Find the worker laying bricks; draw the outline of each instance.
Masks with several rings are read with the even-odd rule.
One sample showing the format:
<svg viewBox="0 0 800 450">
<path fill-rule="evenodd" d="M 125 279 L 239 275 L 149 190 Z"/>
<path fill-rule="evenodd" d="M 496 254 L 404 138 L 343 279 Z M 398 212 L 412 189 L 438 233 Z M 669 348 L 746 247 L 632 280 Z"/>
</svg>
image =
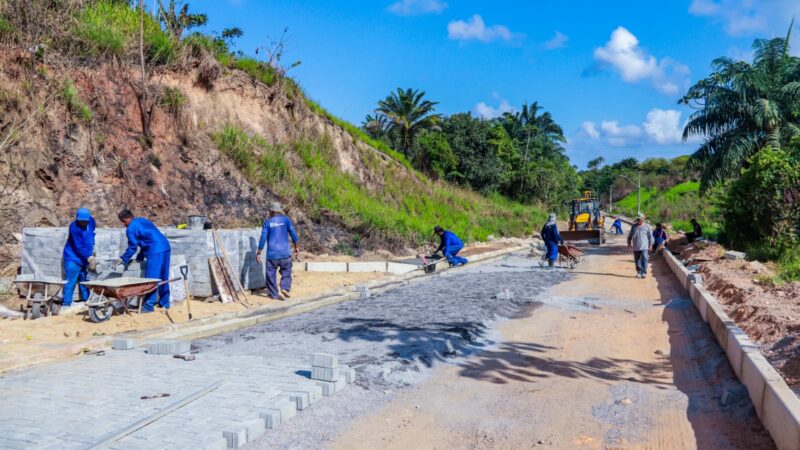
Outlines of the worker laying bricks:
<svg viewBox="0 0 800 450">
<path fill-rule="evenodd" d="M 72 304 L 75 287 L 80 282 L 87 281 L 88 269 L 95 263 L 93 258 L 96 225 L 95 221 L 87 208 L 79 208 L 76 213 L 76 219 L 69 226 L 69 235 L 63 250 L 63 266 L 66 277 L 66 283 L 64 289 L 62 307 L 69 308 Z M 79 284 L 79 301 L 86 301 L 89 297 L 89 289 Z"/>
<path fill-rule="evenodd" d="M 261 256 L 263 248 L 267 245 L 266 277 L 267 287 L 270 298 L 275 299 L 289 298 L 292 285 L 292 257 L 289 245 L 289 236 L 293 243 L 295 254 L 299 254 L 298 238 L 291 220 L 284 214 L 282 205 L 278 202 L 272 202 L 269 207 L 269 216 L 264 222 L 256 256 L 256 261 L 261 265 Z M 277 276 L 279 270 L 281 277 L 280 284 L 280 294 L 278 289 Z"/>
<path fill-rule="evenodd" d="M 443 255 L 448 261 L 451 267 L 467 264 L 468 259 L 456 255 L 463 249 L 463 242 L 452 232 L 444 229 L 440 226 L 435 226 L 434 231 L 441 239 L 440 244 L 436 251 L 437 252 L 441 251 Z"/>
<path fill-rule="evenodd" d="M 128 242 L 127 249 L 118 262 L 126 265 L 130 263 L 133 256 L 139 248 L 136 260 L 140 262 L 146 259 L 145 277 L 163 280 L 169 280 L 169 276 L 171 249 L 169 242 L 153 223 L 144 218 L 135 218 L 130 210 L 124 209 L 117 215 L 126 227 L 126 235 Z M 146 296 L 142 308 L 143 313 L 153 312 L 156 302 L 156 295 L 158 295 L 158 306 L 166 309 L 170 308 L 170 296 L 169 283 L 165 283 L 156 290 Z"/>
</svg>

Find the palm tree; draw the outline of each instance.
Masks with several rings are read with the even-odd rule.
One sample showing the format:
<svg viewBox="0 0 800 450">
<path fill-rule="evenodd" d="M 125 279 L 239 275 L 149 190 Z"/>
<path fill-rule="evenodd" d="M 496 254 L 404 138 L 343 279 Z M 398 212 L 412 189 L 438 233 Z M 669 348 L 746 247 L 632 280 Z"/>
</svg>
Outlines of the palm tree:
<svg viewBox="0 0 800 450">
<path fill-rule="evenodd" d="M 789 54 L 790 31 L 786 38 L 762 39 L 755 40 L 753 46 L 755 52 L 752 64 L 725 57 L 714 60 L 712 66 L 714 70 L 711 75 L 695 84 L 679 102 L 697 108 L 684 128 L 683 139 L 695 136 L 703 137 L 704 141 L 689 159 L 688 168 L 701 170 L 701 188 L 705 190 L 723 180 L 736 178 L 751 156 L 766 146 L 777 148 L 783 147 L 800 134 L 798 119 L 800 112 L 800 59 Z"/>
<path fill-rule="evenodd" d="M 376 114 L 386 117 L 388 121 L 388 130 L 395 131 L 400 139 L 400 148 L 403 154 L 408 156 L 418 134 L 423 130 L 435 128 L 441 116 L 434 114 L 436 102 L 424 99 L 425 91 L 409 89 L 405 90 L 399 88 L 377 104 Z"/>
<path fill-rule="evenodd" d="M 386 135 L 389 125 L 388 119 L 384 115 L 376 114 L 374 115 L 368 114 L 363 121 L 361 127 L 368 135 L 374 139 L 379 139 Z"/>
<path fill-rule="evenodd" d="M 185 29 L 202 26 L 207 24 L 208 18 L 206 14 L 199 14 L 189 13 L 189 4 L 185 3 L 178 9 L 175 0 L 171 0 L 166 8 L 162 1 L 159 0 L 159 16 L 160 20 L 164 25 L 168 32 L 179 40 Z"/>
</svg>

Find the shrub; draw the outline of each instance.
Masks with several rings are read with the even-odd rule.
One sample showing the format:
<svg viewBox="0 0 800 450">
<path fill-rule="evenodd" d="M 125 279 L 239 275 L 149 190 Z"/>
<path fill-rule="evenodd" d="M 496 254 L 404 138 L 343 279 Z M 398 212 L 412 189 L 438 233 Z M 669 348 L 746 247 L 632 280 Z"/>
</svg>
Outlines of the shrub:
<svg viewBox="0 0 800 450">
<path fill-rule="evenodd" d="M 0 40 L 4 40 L 12 38 L 16 34 L 16 29 L 13 24 L 4 17 L 0 15 Z"/>
<path fill-rule="evenodd" d="M 61 92 L 61 97 L 67 105 L 69 112 L 88 125 L 92 121 L 93 117 L 91 109 L 82 100 L 78 90 L 71 79 L 67 78 L 63 81 L 63 86 Z"/>
<path fill-rule="evenodd" d="M 174 115 L 178 114 L 187 101 L 185 96 L 178 87 L 166 87 L 164 90 L 160 99 L 160 104 L 164 107 L 171 113 Z"/>
<path fill-rule="evenodd" d="M 160 168 L 162 166 L 162 162 L 159 156 L 153 152 L 151 152 L 148 157 L 148 162 L 156 168 Z"/>
<path fill-rule="evenodd" d="M 124 2 L 105 0 L 101 0 L 89 5 L 78 15 L 73 33 L 84 45 L 87 52 L 97 56 L 105 56 L 123 58 L 127 55 L 131 46 L 138 42 L 139 25 L 140 17 L 138 11 L 133 9 Z M 170 64 L 176 55 L 177 41 L 162 30 L 160 26 L 152 16 L 146 14 L 144 18 L 144 33 L 145 53 L 151 63 L 158 64 Z"/>
<path fill-rule="evenodd" d="M 256 80 L 260 81 L 270 87 L 274 85 L 279 75 L 277 74 L 275 70 L 266 63 L 256 60 L 256 59 L 244 57 L 236 59 L 232 66 L 247 73 Z"/>
</svg>

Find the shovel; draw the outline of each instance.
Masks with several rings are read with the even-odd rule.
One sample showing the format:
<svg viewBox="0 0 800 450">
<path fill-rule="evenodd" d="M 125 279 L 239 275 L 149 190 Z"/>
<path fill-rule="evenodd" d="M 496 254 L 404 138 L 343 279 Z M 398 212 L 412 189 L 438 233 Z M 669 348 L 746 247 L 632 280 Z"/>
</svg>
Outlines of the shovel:
<svg viewBox="0 0 800 450">
<path fill-rule="evenodd" d="M 184 287 L 186 296 L 187 308 L 189 320 L 192 320 L 193 317 L 191 311 L 191 301 L 190 303 L 191 295 L 189 290 L 188 277 L 188 271 L 189 269 L 187 265 L 180 266 L 180 271 L 183 278 L 184 283 Z"/>
</svg>

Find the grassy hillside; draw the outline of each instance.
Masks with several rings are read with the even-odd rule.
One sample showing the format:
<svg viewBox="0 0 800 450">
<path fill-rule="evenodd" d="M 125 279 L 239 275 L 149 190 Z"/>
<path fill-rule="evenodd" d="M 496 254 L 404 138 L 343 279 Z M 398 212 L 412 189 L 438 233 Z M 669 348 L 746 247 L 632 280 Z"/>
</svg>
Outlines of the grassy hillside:
<svg viewBox="0 0 800 450">
<path fill-rule="evenodd" d="M 692 229 L 690 222 L 691 218 L 696 218 L 701 224 L 708 235 L 714 236 L 718 233 L 720 217 L 715 202 L 713 194 L 702 198 L 699 194 L 699 183 L 695 181 L 685 181 L 664 190 L 655 187 L 642 189 L 641 198 L 641 209 L 650 218 L 653 223 L 660 222 L 671 224 L 677 230 L 688 231 Z M 615 203 L 615 210 L 630 216 L 635 216 L 637 207 L 637 193 L 635 191 Z"/>
</svg>

